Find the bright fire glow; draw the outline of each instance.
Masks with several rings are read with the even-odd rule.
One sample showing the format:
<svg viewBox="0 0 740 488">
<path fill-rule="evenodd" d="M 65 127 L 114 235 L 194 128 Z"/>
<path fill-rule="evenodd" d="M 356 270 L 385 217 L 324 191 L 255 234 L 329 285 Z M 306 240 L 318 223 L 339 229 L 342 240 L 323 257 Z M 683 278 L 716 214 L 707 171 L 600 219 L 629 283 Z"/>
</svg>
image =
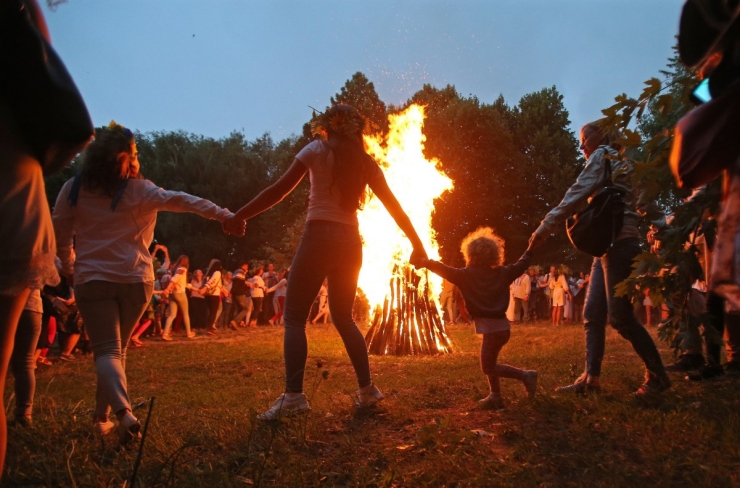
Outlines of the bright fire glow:
<svg viewBox="0 0 740 488">
<path fill-rule="evenodd" d="M 365 137 L 368 153 L 373 156 L 382 168 L 390 188 L 407 214 L 420 237 L 430 258 L 439 259 L 438 245 L 431 224 L 432 213 L 434 209 L 434 199 L 453 188 L 453 183 L 443 172 L 437 169 L 440 161 L 424 159 L 423 150 L 425 137 L 422 133 L 424 106 L 412 105 L 403 112 L 389 117 L 390 129 L 384 148 L 381 138 Z M 372 308 L 383 303 L 384 299 L 390 290 L 389 283 L 395 264 L 403 265 L 407 263 L 412 251 L 410 242 L 394 222 L 377 197 L 372 197 L 358 215 L 360 232 L 363 238 L 363 265 L 360 273 L 358 286 L 365 292 Z M 435 301 L 441 289 L 441 278 L 429 272 L 430 288 Z"/>
</svg>

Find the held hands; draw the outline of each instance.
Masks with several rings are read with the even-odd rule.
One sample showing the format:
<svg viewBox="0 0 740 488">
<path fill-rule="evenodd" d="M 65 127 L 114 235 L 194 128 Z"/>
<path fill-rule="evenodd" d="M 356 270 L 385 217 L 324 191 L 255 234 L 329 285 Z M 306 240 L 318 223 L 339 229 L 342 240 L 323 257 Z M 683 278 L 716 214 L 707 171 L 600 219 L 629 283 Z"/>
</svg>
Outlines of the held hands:
<svg viewBox="0 0 740 488">
<path fill-rule="evenodd" d="M 428 257 L 425 250 L 422 248 L 414 249 L 409 259 L 410 264 L 417 268 L 425 268 L 428 261 Z"/>
<path fill-rule="evenodd" d="M 529 245 L 527 251 L 533 251 L 539 247 L 544 243 L 546 239 L 545 235 L 534 232 L 531 236 L 529 241 Z"/>
<path fill-rule="evenodd" d="M 230 216 L 225 219 L 222 223 L 222 228 L 225 234 L 239 237 L 243 237 L 245 235 L 246 227 L 246 220 L 241 219 L 237 218 L 235 214 L 232 213 Z"/>
</svg>

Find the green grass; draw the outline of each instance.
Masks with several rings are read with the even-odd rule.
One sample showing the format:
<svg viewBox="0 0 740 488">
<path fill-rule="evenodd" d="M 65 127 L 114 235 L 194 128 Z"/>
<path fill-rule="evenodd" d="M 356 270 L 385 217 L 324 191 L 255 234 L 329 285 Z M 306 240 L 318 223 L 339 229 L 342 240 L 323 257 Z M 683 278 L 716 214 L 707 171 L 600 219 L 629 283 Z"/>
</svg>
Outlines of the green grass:
<svg viewBox="0 0 740 488">
<path fill-rule="evenodd" d="M 558 396 L 553 388 L 570 382 L 583 369 L 583 332 L 580 326 L 551 327 L 540 324 L 514 327 L 510 343 L 504 348 L 500 362 L 540 370 L 539 396 L 529 401 L 521 384 L 503 379 L 503 393 L 509 407 L 504 413 L 478 410 L 476 401 L 487 394 L 487 385 L 478 365 L 479 338 L 470 327 L 454 327 L 451 333 L 456 352 L 440 357 L 370 357 L 375 381 L 388 398 L 375 412 L 356 412 L 353 406 L 354 373 L 336 332 L 331 326 L 310 326 L 306 386 L 312 409 L 309 415 L 266 426 L 254 420 L 283 391 L 282 328 L 263 328 L 223 333 L 221 340 L 145 342 L 146 347 L 130 350 L 128 372 L 131 398 L 136 404 L 156 396 L 137 484 L 141 486 L 513 486 L 740 486 L 740 379 L 691 384 L 674 375 L 674 389 L 651 401 L 634 401 L 629 395 L 642 381 L 643 369 L 627 342 L 609 329 L 601 395 Z M 137 449 L 120 450 L 114 435 L 104 439 L 92 434 L 91 421 L 95 383 L 92 359 L 39 370 L 33 429 L 11 428 L 3 486 L 121 486 L 132 473 Z M 148 409 L 144 405 L 134 412 L 144 421 Z M 673 358 L 662 344 L 667 362 Z M 13 392 L 10 378 L 6 398 Z"/>
</svg>

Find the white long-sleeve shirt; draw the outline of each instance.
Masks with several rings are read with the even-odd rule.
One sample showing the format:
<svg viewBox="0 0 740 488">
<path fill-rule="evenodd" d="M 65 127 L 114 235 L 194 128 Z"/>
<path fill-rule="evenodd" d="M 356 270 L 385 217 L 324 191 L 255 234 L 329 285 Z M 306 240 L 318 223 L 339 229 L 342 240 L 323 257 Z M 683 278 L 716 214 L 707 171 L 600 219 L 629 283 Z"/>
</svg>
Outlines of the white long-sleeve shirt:
<svg viewBox="0 0 740 488">
<path fill-rule="evenodd" d="M 513 281 L 510 287 L 512 293 L 515 298 L 524 299 L 528 298 L 531 291 L 531 281 L 528 274 L 525 272 Z"/>
<path fill-rule="evenodd" d="M 80 188 L 77 205 L 73 207 L 68 199 L 74 179 L 70 179 L 64 185 L 58 196 L 53 214 L 53 219 L 57 242 L 57 253 L 62 261 L 62 274 L 74 274 L 75 283 L 79 284 L 94 280 L 101 280 L 120 283 L 154 282 L 154 275 L 151 256 L 147 249 L 152 241 L 158 211 L 163 211 L 195 213 L 205 218 L 222 221 L 231 213 L 207 200 L 181 192 L 164 190 L 147 180 L 130 179 L 114 212 L 110 210 L 112 198 Z"/>
</svg>

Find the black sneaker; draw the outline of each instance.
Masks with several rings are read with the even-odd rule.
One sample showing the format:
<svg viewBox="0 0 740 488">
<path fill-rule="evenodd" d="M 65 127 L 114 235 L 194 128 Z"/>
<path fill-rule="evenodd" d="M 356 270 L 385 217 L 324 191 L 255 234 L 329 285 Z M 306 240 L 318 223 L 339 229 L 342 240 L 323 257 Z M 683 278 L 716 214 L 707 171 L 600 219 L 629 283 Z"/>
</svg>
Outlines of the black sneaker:
<svg viewBox="0 0 740 488">
<path fill-rule="evenodd" d="M 732 361 L 725 364 L 724 370 L 728 376 L 736 377 L 740 377 L 740 361 Z"/>
<path fill-rule="evenodd" d="M 694 353 L 683 354 L 672 364 L 665 366 L 666 371 L 675 372 L 685 372 L 699 370 L 705 365 L 705 361 L 703 355 L 698 353 Z"/>
<path fill-rule="evenodd" d="M 696 381 L 701 381 L 708 380 L 722 376 L 726 373 L 722 366 L 718 365 L 705 365 L 704 367 L 700 368 L 698 372 L 688 374 L 686 377 L 687 380 Z"/>
</svg>

